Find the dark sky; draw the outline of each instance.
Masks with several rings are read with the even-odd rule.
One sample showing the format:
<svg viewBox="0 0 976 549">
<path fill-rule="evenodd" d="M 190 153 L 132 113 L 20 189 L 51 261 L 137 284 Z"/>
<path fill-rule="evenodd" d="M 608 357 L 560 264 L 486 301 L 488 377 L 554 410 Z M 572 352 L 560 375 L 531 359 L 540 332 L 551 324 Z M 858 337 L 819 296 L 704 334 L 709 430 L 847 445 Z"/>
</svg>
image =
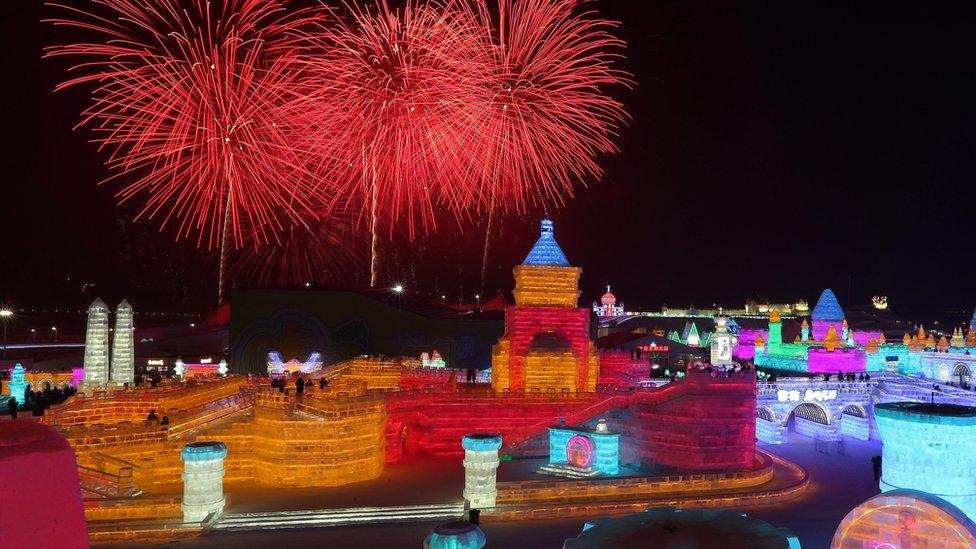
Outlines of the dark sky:
<svg viewBox="0 0 976 549">
<path fill-rule="evenodd" d="M 607 176 L 579 192 L 566 208 L 553 212 L 558 238 L 573 264 L 583 267 L 583 303 L 597 298 L 606 283 L 631 306 L 740 304 L 747 298 L 814 300 L 824 287 L 833 287 L 843 303 L 865 304 L 872 294 L 887 294 L 894 309 L 903 311 L 970 310 L 976 304 L 973 175 L 976 86 L 976 13 L 964 4 L 777 2 L 657 2 L 650 0 L 601 0 L 594 4 L 604 15 L 620 20 L 637 89 L 621 95 L 634 119 L 619 140 L 622 154 L 602 160 Z M 81 284 L 94 283 L 98 294 L 113 302 L 125 296 L 139 309 L 204 311 L 213 304 L 216 282 L 216 254 L 198 251 L 145 223 L 131 223 L 134 208 L 114 206 L 113 188 L 95 186 L 106 174 L 86 132 L 72 130 L 85 99 L 81 90 L 52 94 L 53 85 L 63 76 L 63 65 L 40 60 L 41 48 L 58 38 L 40 23 L 40 2 L 21 0 L 4 5 L 0 40 L 5 72 L 3 91 L 3 242 L 0 299 L 24 307 L 81 304 Z M 420 242 L 386 244 L 386 279 L 403 281 L 416 291 L 469 295 L 478 290 L 483 225 L 472 223 L 458 236 L 450 227 Z M 526 219 L 506 218 L 492 258 L 489 288 L 511 289 L 511 267 L 523 258 L 535 237 L 540 210 Z"/>
</svg>

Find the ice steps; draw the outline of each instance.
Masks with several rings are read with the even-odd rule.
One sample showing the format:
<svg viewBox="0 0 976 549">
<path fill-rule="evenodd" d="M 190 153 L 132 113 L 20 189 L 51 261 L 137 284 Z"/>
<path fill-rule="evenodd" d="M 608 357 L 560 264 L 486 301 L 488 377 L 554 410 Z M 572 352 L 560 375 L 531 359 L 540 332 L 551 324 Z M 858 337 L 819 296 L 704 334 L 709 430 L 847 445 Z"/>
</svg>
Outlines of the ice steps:
<svg viewBox="0 0 976 549">
<path fill-rule="evenodd" d="M 461 518 L 464 513 L 464 502 L 453 503 L 388 507 L 368 507 L 310 510 L 251 513 L 228 513 L 219 518 L 210 528 L 217 530 L 240 531 L 254 530 L 300 528 L 316 528 L 348 525 L 402 522 L 419 522 L 438 521 Z"/>
</svg>

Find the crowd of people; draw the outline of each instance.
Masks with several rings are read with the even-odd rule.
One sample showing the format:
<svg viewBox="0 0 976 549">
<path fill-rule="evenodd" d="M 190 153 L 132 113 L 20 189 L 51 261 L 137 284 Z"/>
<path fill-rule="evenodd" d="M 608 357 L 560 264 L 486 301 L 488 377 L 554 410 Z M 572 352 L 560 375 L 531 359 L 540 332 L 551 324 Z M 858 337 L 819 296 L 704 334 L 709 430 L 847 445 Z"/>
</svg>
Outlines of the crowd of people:
<svg viewBox="0 0 976 549">
<path fill-rule="evenodd" d="M 836 381 L 870 381 L 871 378 L 869 374 L 865 372 L 861 372 L 857 374 L 851 372 L 847 373 L 840 371 L 838 371 L 836 375 Z M 830 381 L 833 374 L 823 373 L 823 381 Z"/>
<path fill-rule="evenodd" d="M 31 386 L 26 387 L 24 393 L 24 404 L 21 408 L 14 398 L 9 398 L 6 403 L 7 411 L 12 419 L 16 419 L 20 408 L 26 411 L 29 410 L 35 417 L 43 415 L 45 410 L 49 409 L 53 405 L 60 404 L 76 393 L 76 388 L 69 386 L 64 388 L 45 382 L 43 385 L 43 389 L 35 391 Z"/>
<path fill-rule="evenodd" d="M 307 392 L 311 392 L 315 385 L 312 380 L 298 375 L 294 382 L 296 395 L 300 396 Z M 289 381 L 283 377 L 276 377 L 271 380 L 271 387 L 276 389 L 280 392 L 284 393 Z M 318 384 L 320 391 L 324 391 L 330 382 L 324 377 L 319 379 Z"/>
</svg>

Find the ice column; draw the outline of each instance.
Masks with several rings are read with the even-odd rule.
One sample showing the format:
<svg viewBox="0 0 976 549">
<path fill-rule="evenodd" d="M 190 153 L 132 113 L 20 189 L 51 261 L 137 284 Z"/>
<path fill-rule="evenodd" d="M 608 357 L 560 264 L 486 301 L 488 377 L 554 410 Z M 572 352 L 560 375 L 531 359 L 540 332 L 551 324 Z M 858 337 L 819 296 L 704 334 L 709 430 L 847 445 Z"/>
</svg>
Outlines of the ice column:
<svg viewBox="0 0 976 549">
<path fill-rule="evenodd" d="M 477 509 L 494 507 L 497 493 L 496 486 L 496 473 L 499 462 L 498 452 L 502 445 L 502 436 L 493 434 L 473 434 L 462 437 L 462 446 L 465 451 L 464 463 L 465 473 L 465 486 L 463 492 L 463 497 L 468 500 L 472 509 Z"/>
<path fill-rule="evenodd" d="M 111 381 L 118 383 L 132 383 L 134 378 L 133 324 L 133 309 L 124 299 L 116 309 L 115 328 L 113 335 L 113 341 L 111 367 Z"/>
<path fill-rule="evenodd" d="M 184 489 L 182 506 L 184 522 L 200 522 L 213 512 L 219 514 L 223 511 L 225 500 L 223 493 L 224 459 L 227 455 L 226 444 L 219 442 L 198 442 L 184 446 L 181 453 L 181 458 L 184 463 L 183 478 Z"/>
<path fill-rule="evenodd" d="M 84 373 L 84 385 L 89 386 L 105 386 L 108 380 L 109 368 L 108 308 L 101 299 L 96 299 L 88 309 L 85 347 L 83 363 Z"/>
</svg>

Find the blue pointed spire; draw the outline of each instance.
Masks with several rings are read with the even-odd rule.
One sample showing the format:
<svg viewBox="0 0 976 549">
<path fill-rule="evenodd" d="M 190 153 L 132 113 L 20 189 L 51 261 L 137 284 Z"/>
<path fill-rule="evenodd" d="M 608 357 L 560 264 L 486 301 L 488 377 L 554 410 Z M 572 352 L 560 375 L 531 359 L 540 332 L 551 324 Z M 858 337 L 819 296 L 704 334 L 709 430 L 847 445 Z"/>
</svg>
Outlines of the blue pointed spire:
<svg viewBox="0 0 976 549">
<path fill-rule="evenodd" d="M 831 289 L 825 289 L 821 295 L 816 305 L 813 310 L 811 315 L 814 320 L 840 321 L 845 318 L 844 312 L 839 304 L 837 299 Z"/>
<path fill-rule="evenodd" d="M 546 266 L 570 266 L 566 257 L 554 237 L 554 226 L 552 221 L 546 217 L 541 222 L 541 233 L 539 238 L 523 262 L 523 265 Z"/>
</svg>

